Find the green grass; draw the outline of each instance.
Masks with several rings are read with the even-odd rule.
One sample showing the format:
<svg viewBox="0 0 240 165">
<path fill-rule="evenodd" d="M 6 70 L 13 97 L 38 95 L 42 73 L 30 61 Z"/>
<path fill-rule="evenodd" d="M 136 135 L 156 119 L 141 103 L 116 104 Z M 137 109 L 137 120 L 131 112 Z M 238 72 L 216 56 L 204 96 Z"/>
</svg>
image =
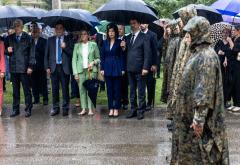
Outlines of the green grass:
<svg viewBox="0 0 240 165">
<path fill-rule="evenodd" d="M 12 86 L 10 82 L 8 81 L 6 84 L 6 89 L 7 89 L 5 93 L 4 94 L 4 104 L 12 104 L 12 96 L 13 98 Z M 161 74 L 161 78 L 157 79 L 156 86 L 156 92 L 155 101 L 155 105 L 160 105 L 164 103 L 160 102 L 161 89 L 162 85 L 162 72 Z M 106 91 L 102 92 L 99 92 L 97 100 L 97 104 L 100 105 L 107 105 L 107 102 Z M 24 97 L 22 87 L 21 89 L 21 102 L 23 105 L 24 101 Z M 51 92 L 49 95 L 49 103 L 51 103 Z M 74 100 L 71 100 L 72 103 L 74 103 Z M 60 91 L 60 95 L 61 97 L 61 93 Z"/>
</svg>

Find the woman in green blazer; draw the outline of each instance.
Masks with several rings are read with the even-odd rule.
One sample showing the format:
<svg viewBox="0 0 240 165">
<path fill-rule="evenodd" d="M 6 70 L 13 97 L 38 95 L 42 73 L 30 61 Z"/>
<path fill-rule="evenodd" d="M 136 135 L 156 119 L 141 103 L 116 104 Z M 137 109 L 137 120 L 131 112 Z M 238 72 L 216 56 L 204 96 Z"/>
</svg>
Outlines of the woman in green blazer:
<svg viewBox="0 0 240 165">
<path fill-rule="evenodd" d="M 87 92 L 83 85 L 83 82 L 90 78 L 96 78 L 98 74 L 98 66 L 100 62 L 100 56 L 98 47 L 96 43 L 94 42 L 89 41 L 89 35 L 87 31 L 83 29 L 80 34 L 80 43 L 76 43 L 74 47 L 73 57 L 72 62 L 73 73 L 75 77 L 75 78 L 78 82 L 79 86 L 80 98 L 82 110 L 79 114 L 80 115 L 84 115 L 87 113 L 87 109 L 89 110 L 88 115 L 94 115 L 93 111 L 94 107 L 91 100 L 90 99 L 87 94 Z"/>
</svg>

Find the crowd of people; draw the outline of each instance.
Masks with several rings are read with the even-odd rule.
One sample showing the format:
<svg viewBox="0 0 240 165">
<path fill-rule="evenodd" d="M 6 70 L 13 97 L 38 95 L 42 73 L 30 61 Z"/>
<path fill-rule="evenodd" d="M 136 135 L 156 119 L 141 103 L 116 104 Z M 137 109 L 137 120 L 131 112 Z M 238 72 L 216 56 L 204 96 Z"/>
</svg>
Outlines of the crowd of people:
<svg viewBox="0 0 240 165">
<path fill-rule="evenodd" d="M 13 26 L 14 32 L 1 40 L 0 45 L 0 110 L 2 113 L 3 95 L 3 81 L 6 70 L 5 57 L 9 60 L 9 67 L 13 89 L 13 104 L 11 117 L 19 116 L 20 112 L 20 84 L 22 84 L 25 100 L 25 117 L 30 117 L 33 105 L 40 103 L 40 96 L 43 96 L 43 104 L 48 106 L 48 76 L 51 80 L 52 102 L 51 117 L 60 114 L 60 100 L 62 100 L 62 116 L 68 116 L 70 107 L 70 98 L 77 98 L 76 106 L 81 106 L 81 110 L 78 114 L 82 116 L 87 114 L 90 116 L 94 115 L 95 104 L 89 96 L 84 83 L 90 79 L 99 79 L 103 77 L 106 84 L 108 103 L 109 117 L 119 117 L 119 109 L 127 109 L 130 102 L 130 110 L 126 117 L 140 120 L 144 118 L 144 113 L 151 110 L 154 103 L 155 79 L 159 74 L 161 57 L 163 61 L 163 79 L 161 101 L 167 104 L 167 118 L 172 122 L 167 126 L 172 133 L 172 153 L 171 164 L 229 164 L 228 144 L 224 120 L 224 113 L 226 108 L 232 111 L 240 111 L 240 78 L 239 74 L 240 62 L 240 26 L 233 26 L 223 29 L 222 38 L 214 45 L 210 33 L 211 25 L 206 18 L 198 16 L 195 8 L 190 5 L 178 10 L 179 20 L 167 20 L 163 21 L 164 34 L 160 40 L 156 34 L 148 29 L 148 24 L 143 24 L 136 18 L 132 18 L 129 23 L 132 31 L 130 35 L 126 36 L 124 30 L 124 26 L 111 23 L 107 26 L 106 37 L 98 33 L 95 37 L 91 37 L 88 30 L 84 29 L 75 34 L 65 35 L 64 22 L 58 22 L 55 26 L 55 35 L 47 39 L 41 38 L 41 29 L 36 22 L 32 23 L 29 34 L 23 31 L 23 24 L 22 20 L 16 20 Z M 60 99 L 60 85 L 62 90 L 62 99 Z M 71 97 L 69 88 L 71 84 Z M 128 98 L 128 88 L 130 93 Z M 199 138 L 204 139 L 199 142 Z"/>
<path fill-rule="evenodd" d="M 98 33 L 95 37 L 90 36 L 89 29 L 84 29 L 79 32 L 66 34 L 63 21 L 57 22 L 54 28 L 55 35 L 47 38 L 42 37 L 41 28 L 38 23 L 32 22 L 29 28 L 29 32 L 23 31 L 24 25 L 22 20 L 18 19 L 14 21 L 12 30 L 8 34 L 1 38 L 1 79 L 3 84 L 6 70 L 9 66 L 10 77 L 13 89 L 13 105 L 10 117 L 14 117 L 20 115 L 20 85 L 22 85 L 25 99 L 25 116 L 30 117 L 32 113 L 33 104 L 40 104 L 40 96 L 43 96 L 43 105 L 48 105 L 48 100 L 49 84 L 51 84 L 52 98 L 52 108 L 49 115 L 54 116 L 60 114 L 60 100 L 62 101 L 62 115 L 68 117 L 71 97 L 77 99 L 75 106 L 81 107 L 81 111 L 77 114 L 82 116 L 87 114 L 91 116 L 94 115 L 95 106 L 88 93 L 89 93 L 83 83 L 90 79 L 96 79 L 103 77 L 105 84 L 101 82 L 102 89 L 106 83 L 109 113 L 109 117 L 118 117 L 120 108 L 127 110 L 130 101 L 130 111 L 126 118 L 131 118 L 136 117 L 140 120 L 144 118 L 144 112 L 151 110 L 154 102 L 155 85 L 154 82 L 159 60 L 159 53 L 157 47 L 157 35 L 149 30 L 147 24 L 141 24 L 138 19 L 132 19 L 130 22 L 133 34 L 126 36 L 124 26 L 111 23 L 107 26 L 106 37 Z M 0 98 L 3 102 L 3 90 L 1 90 Z M 62 98 L 60 99 L 60 87 L 62 92 Z M 5 63 L 7 60 L 9 64 L 7 68 Z M 130 99 L 128 92 L 130 86 Z M 71 86 L 71 96 L 69 88 Z M 145 97 L 147 92 L 147 100 Z M 0 84 L 3 88 L 4 85 Z"/>
</svg>

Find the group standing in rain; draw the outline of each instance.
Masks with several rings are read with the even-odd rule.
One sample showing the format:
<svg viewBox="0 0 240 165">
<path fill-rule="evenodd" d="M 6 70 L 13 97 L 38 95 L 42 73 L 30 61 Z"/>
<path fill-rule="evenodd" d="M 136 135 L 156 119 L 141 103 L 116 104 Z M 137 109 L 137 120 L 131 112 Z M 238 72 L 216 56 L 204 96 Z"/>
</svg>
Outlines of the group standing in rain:
<svg viewBox="0 0 240 165">
<path fill-rule="evenodd" d="M 56 116 L 62 111 L 63 116 L 69 116 L 71 97 L 69 87 L 71 83 L 71 92 L 77 99 L 76 107 L 81 106 L 81 111 L 77 114 L 81 116 L 93 116 L 96 108 L 96 101 L 89 94 L 89 84 L 94 89 L 100 83 L 86 84 L 88 80 L 105 80 L 108 101 L 109 117 L 118 117 L 121 109 L 129 110 L 126 118 L 136 118 L 140 120 L 144 119 L 144 114 L 153 109 L 155 96 L 156 76 L 159 72 L 161 57 L 163 69 L 163 79 L 161 101 L 167 104 L 166 118 L 171 121 L 167 126 L 172 133 L 172 140 L 171 165 L 177 164 L 182 165 L 229 164 L 228 143 L 224 119 L 226 108 L 232 111 L 240 111 L 240 78 L 238 70 L 240 66 L 240 26 L 231 26 L 231 28 L 223 28 L 221 32 L 222 38 L 215 43 L 211 37 L 211 25 L 209 20 L 198 15 L 197 11 L 193 4 L 177 10 L 180 19 L 162 21 L 164 29 L 164 34 L 160 40 L 155 33 L 149 30 L 148 25 L 134 17 L 129 19 L 131 34 L 125 36 L 124 25 L 108 24 L 105 38 L 99 34 L 92 38 L 88 29 L 83 29 L 76 34 L 66 35 L 64 22 L 60 21 L 55 23 L 55 35 L 45 40 L 41 35 L 41 28 L 37 23 L 32 22 L 29 34 L 23 31 L 23 21 L 18 19 L 13 22 L 14 33 L 7 36 L 0 43 L 0 112 L 2 112 L 3 96 L 3 78 L 6 72 L 5 55 L 9 56 L 9 66 L 13 91 L 13 103 L 11 117 L 17 117 L 20 113 L 20 85 L 22 85 L 25 99 L 25 117 L 30 117 L 35 104 L 40 103 L 40 96 L 43 96 L 43 105 L 48 105 L 48 79 L 51 78 L 52 106 L 49 116 Z M 62 95 L 58 94 L 61 90 Z M 230 104 L 233 99 L 233 105 Z"/>
</svg>

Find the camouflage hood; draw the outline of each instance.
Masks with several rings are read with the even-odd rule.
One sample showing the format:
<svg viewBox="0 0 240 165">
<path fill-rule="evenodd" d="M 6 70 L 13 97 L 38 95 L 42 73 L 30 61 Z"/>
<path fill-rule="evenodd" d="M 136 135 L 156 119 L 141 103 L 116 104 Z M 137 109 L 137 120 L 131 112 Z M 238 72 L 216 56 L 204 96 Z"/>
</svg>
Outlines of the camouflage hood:
<svg viewBox="0 0 240 165">
<path fill-rule="evenodd" d="M 182 21 L 185 26 L 192 17 L 197 16 L 197 11 L 194 5 L 192 4 L 189 5 L 184 7 L 180 9 L 179 8 L 178 14 Z"/>
<path fill-rule="evenodd" d="M 196 16 L 194 17 L 188 21 L 187 25 L 184 27 L 184 31 L 188 32 L 191 36 L 191 46 L 195 46 L 199 45 L 203 43 L 207 43 L 211 44 L 212 42 L 211 38 L 210 37 L 210 25 L 209 21 L 205 18 L 200 16 Z"/>
<path fill-rule="evenodd" d="M 178 26 L 178 22 L 175 20 L 171 20 L 166 27 L 166 28 L 170 28 L 172 32 L 171 35 L 172 37 L 180 35 L 178 34 L 180 33 L 177 34 L 173 32 L 180 26 Z"/>
</svg>

